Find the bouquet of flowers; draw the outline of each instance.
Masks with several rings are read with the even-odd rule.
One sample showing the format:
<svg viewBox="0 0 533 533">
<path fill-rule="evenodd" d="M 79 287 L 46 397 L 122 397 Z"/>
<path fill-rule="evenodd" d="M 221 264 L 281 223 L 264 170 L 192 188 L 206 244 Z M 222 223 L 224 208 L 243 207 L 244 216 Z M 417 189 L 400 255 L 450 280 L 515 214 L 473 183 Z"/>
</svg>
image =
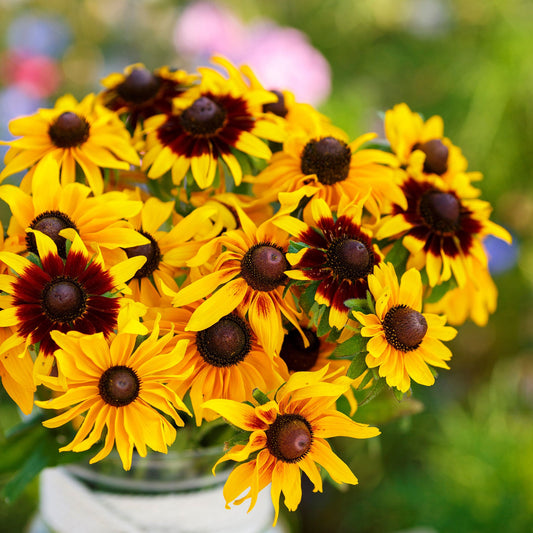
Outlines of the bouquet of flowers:
<svg viewBox="0 0 533 533">
<path fill-rule="evenodd" d="M 103 90 L 78 101 L 69 94 L 58 99 L 54 107 L 10 122 L 11 139 L 0 179 L 24 172 L 23 178 L 0 185 L 0 197 L 11 209 L 0 252 L 0 371 L 3 387 L 24 414 L 31 415 L 5 438 L 2 470 L 15 473 L 6 490 L 12 498 L 40 469 L 90 453 L 92 464 L 117 451 L 127 471 L 134 455 L 145 456 L 149 449 L 164 453 L 173 445 L 193 447 L 218 439 L 226 442 L 226 451 L 217 462 L 237 462 L 224 487 L 227 504 L 247 501 L 253 508 L 259 492 L 269 485 L 277 521 L 281 492 L 288 510 L 296 509 L 301 499 L 301 470 L 319 492 L 326 472 L 335 483 L 357 484 L 357 478 L 332 449 L 327 439 L 338 436 L 365 439 L 378 436 L 379 429 L 357 421 L 358 407 L 388 389 L 401 401 L 416 386 L 433 386 L 438 369 L 447 369 L 452 355 L 445 343 L 456 336 L 455 326 L 469 319 L 483 326 L 496 305 L 497 292 L 488 270 L 483 240 L 488 234 L 509 241 L 509 233 L 489 219 L 492 206 L 479 198 L 481 173 L 469 171 L 462 151 L 445 136 L 441 117 L 424 119 L 403 103 L 384 113 L 385 140 L 370 132 L 352 140 L 314 107 L 297 101 L 289 91 L 263 87 L 249 67 L 238 68 L 222 57 L 213 57 L 213 65 L 193 73 L 163 67 L 152 71 L 137 63 L 102 80 Z"/>
</svg>

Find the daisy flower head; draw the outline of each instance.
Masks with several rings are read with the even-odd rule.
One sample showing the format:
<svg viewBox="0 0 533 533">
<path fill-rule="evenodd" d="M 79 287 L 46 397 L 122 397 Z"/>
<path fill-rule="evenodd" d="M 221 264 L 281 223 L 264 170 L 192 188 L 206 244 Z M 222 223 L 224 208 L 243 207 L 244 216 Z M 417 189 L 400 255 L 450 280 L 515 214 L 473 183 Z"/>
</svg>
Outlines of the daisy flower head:
<svg viewBox="0 0 533 533">
<path fill-rule="evenodd" d="M 390 154 L 376 149 L 360 149 L 363 144 L 377 136 L 372 133 L 363 135 L 348 144 L 346 135 L 333 136 L 328 130 L 317 124 L 312 132 L 300 131 L 291 134 L 283 145 L 283 150 L 274 154 L 267 167 L 255 177 L 249 179 L 253 184 L 254 194 L 258 197 L 265 196 L 271 200 L 285 202 L 305 189 L 314 197 L 323 199 L 330 207 L 335 208 L 343 195 L 353 198 L 366 197 L 365 206 L 377 219 L 388 210 L 392 201 L 405 206 L 405 200 L 397 182 L 392 168 L 397 165 L 396 159 Z"/>
<path fill-rule="evenodd" d="M 466 199 L 464 189 L 459 181 L 455 180 L 451 186 L 438 177 L 417 180 L 408 176 L 401 185 L 408 207 L 404 208 L 397 204 L 393 205 L 392 214 L 381 221 L 376 236 L 379 240 L 402 237 L 403 246 L 409 251 L 410 256 L 407 266 L 421 269 L 425 267 L 430 286 L 435 286 L 450 279 L 452 274 L 460 287 L 466 283 L 467 273 L 473 268 L 472 263 L 476 261 L 483 265 L 487 266 L 487 257 L 481 240 L 489 234 L 508 242 L 512 239 L 507 230 L 489 220 L 491 209 L 490 203 L 477 199 Z"/>
<path fill-rule="evenodd" d="M 27 353 L 31 345 L 38 346 L 38 354 L 34 367 L 34 375 L 49 375 L 54 361 L 52 355 L 57 346 L 50 333 L 55 330 L 66 332 L 72 330 L 89 334 L 100 332 L 107 338 L 118 325 L 121 300 L 116 293 L 146 259 L 133 257 L 106 270 L 99 256 L 91 257 L 78 235 L 71 229 L 65 229 L 60 233 L 72 242 L 65 260 L 61 257 L 53 240 L 42 232 L 33 231 L 39 256 L 27 258 L 6 251 L 0 253 L 0 259 L 16 273 L 2 276 L 2 289 L 10 296 L 7 307 L 0 311 L 0 326 L 14 328 L 16 332 L 1 344 L 0 353 L 15 349 L 20 354 Z M 145 329 L 139 324 L 140 332 L 144 333 Z"/>
<path fill-rule="evenodd" d="M 76 182 L 77 166 L 81 169 L 90 188 L 96 194 L 102 194 L 104 185 L 101 168 L 128 170 L 131 165 L 140 165 L 139 156 L 131 145 L 131 138 L 124 125 L 115 114 L 97 103 L 93 94 L 89 94 L 79 103 L 73 96 L 67 95 L 58 99 L 53 109 L 40 109 L 35 115 L 14 119 L 9 123 L 10 133 L 21 138 L 3 143 L 10 146 L 4 161 L 6 165 L 0 176 L 0 180 L 23 170 L 38 167 L 45 156 L 49 155 L 55 159 L 61 168 L 61 184 Z M 31 178 L 31 173 L 26 177 L 25 182 Z"/>
<path fill-rule="evenodd" d="M 66 380 L 68 390 L 53 400 L 35 402 L 41 408 L 67 410 L 43 423 L 48 428 L 58 428 L 83 414 L 83 420 L 73 440 L 59 450 L 79 452 L 88 450 L 100 440 L 106 427 L 104 447 L 89 461 L 93 463 L 107 457 L 115 445 L 125 470 L 130 470 L 134 447 L 142 458 L 147 455 L 147 447 L 165 454 L 177 435 L 173 425 L 184 426 L 183 421 L 177 411 L 190 412 L 181 399 L 166 385 L 172 373 L 169 371 L 183 355 L 186 341 L 177 341 L 171 332 L 158 339 L 159 330 L 156 324 L 149 337 L 136 347 L 137 335 L 121 333 L 107 340 L 102 333 L 86 335 L 75 332 L 64 333 L 57 331 L 52 332 L 53 339 L 57 346 L 56 357 L 59 370 Z"/>
<path fill-rule="evenodd" d="M 309 205 L 313 227 L 294 217 L 282 215 L 274 220 L 275 224 L 293 236 L 292 241 L 299 248 L 298 252 L 287 254 L 287 258 L 292 267 L 286 274 L 292 279 L 313 283 L 316 289 L 315 300 L 319 305 L 326 305 L 329 309 L 329 325 L 341 330 L 347 322 L 349 310 L 344 301 L 354 298 L 365 298 L 368 286 L 367 277 L 372 273 L 374 266 L 382 260 L 382 255 L 378 247 L 372 242 L 372 232 L 361 225 L 363 202 L 351 202 L 343 195 L 335 215 L 325 201 L 320 198 L 313 198 Z"/>
<path fill-rule="evenodd" d="M 362 326 L 360 334 L 364 337 L 368 337 L 366 363 L 369 368 L 378 368 L 379 375 L 385 378 L 388 385 L 406 393 L 410 386 L 411 379 L 420 384 L 429 386 L 434 384 L 435 378 L 428 365 L 448 369 L 447 361 L 451 359 L 451 351 L 441 342 L 453 339 L 457 333 L 455 329 L 446 325 L 446 317 L 428 313 L 422 313 L 422 295 L 423 287 L 419 270 L 409 269 L 402 277 L 399 284 L 394 267 L 391 263 L 383 263 L 375 267 L 374 272 L 368 279 L 370 291 L 375 301 L 375 313 L 368 314 L 358 311 L 354 312 L 354 317 Z"/>
<path fill-rule="evenodd" d="M 234 445 L 216 464 L 229 460 L 244 462 L 232 471 L 224 487 L 224 496 L 228 507 L 231 502 L 239 504 L 250 498 L 250 510 L 254 507 L 259 492 L 271 483 L 271 496 L 275 511 L 274 525 L 278 519 L 280 495 L 283 491 L 285 504 L 291 512 L 296 509 L 301 499 L 301 470 L 312 481 L 315 491 L 322 491 L 322 481 L 319 466 L 326 470 L 333 480 L 338 483 L 357 484 L 357 479 L 346 464 L 334 453 L 326 439 L 337 436 L 344 436 L 361 439 L 378 436 L 379 429 L 358 423 L 336 410 L 334 405 L 337 398 L 349 388 L 351 380 L 339 377 L 335 382 L 327 383 L 322 380 L 327 372 L 327 367 L 317 372 L 297 372 L 275 393 L 269 395 L 270 400 L 261 405 L 254 406 L 229 400 L 210 400 L 203 406 L 218 413 L 235 426 L 250 433 L 246 445 Z"/>
<path fill-rule="evenodd" d="M 106 88 L 98 97 L 102 104 L 119 115 L 126 115 L 126 124 L 134 130 L 139 122 L 158 114 L 170 114 L 172 110 L 172 100 L 193 85 L 198 77 L 183 70 L 176 70 L 165 66 L 152 71 L 148 69 L 140 62 L 126 67 L 122 73 L 111 73 L 100 82 Z"/>
<path fill-rule="evenodd" d="M 188 391 L 198 427 L 204 419 L 211 420 L 214 413 L 203 409 L 203 402 L 212 399 L 231 399 L 239 402 L 252 401 L 254 388 L 270 391 L 278 387 L 284 382 L 283 366 L 279 358 L 269 357 L 259 342 L 245 318 L 236 311 L 231 312 L 207 328 L 197 331 L 188 331 L 187 326 L 193 312 L 202 302 L 197 302 L 193 305 L 167 309 L 162 312 L 161 329 L 174 329 L 177 336 L 188 341 L 184 356 L 175 369 L 176 374 L 184 373 L 187 369 L 191 370 L 189 378 L 169 383 L 182 398 Z"/>
<path fill-rule="evenodd" d="M 218 171 L 219 185 L 224 185 L 224 175 L 223 162 L 236 185 L 241 184 L 243 172 L 235 152 L 265 160 L 270 159 L 271 151 L 264 139 L 280 142 L 284 139 L 285 131 L 283 121 L 266 118 L 261 106 L 277 99 L 270 91 L 250 88 L 239 70 L 222 58 L 214 58 L 214 62 L 228 70 L 229 78 L 224 77 L 219 71 L 205 67 L 199 68 L 202 82 L 174 100 L 174 112 L 170 115 L 158 115 L 146 120 L 147 148 L 142 165 L 149 178 L 158 178 L 171 170 L 173 184 L 180 185 L 190 168 L 194 180 L 201 190 L 213 185 Z"/>
<path fill-rule="evenodd" d="M 199 331 L 208 328 L 236 309 L 247 318 L 255 335 L 269 355 L 278 354 L 283 338 L 283 317 L 297 328 L 299 313 L 292 289 L 286 287 L 288 280 L 286 273 L 290 266 L 286 258 L 288 242 L 287 234 L 272 224 L 270 219 L 257 227 L 252 221 L 240 208 L 236 206 L 241 228 L 226 232 L 203 246 L 195 257 L 187 263 L 192 267 L 212 263 L 212 271 L 189 285 L 182 287 L 173 298 L 173 306 L 180 307 L 208 297 L 192 314 L 187 329 L 191 331 Z"/>
<path fill-rule="evenodd" d="M 144 245 L 147 239 L 141 235 L 128 223 L 123 219 L 132 217 L 140 211 L 143 205 L 141 201 L 128 198 L 126 194 L 121 192 L 111 192 L 93 196 L 88 186 L 78 183 L 60 184 L 59 164 L 52 158 L 46 156 L 35 170 L 29 192 L 25 192 L 20 188 L 13 185 L 0 185 L 0 198 L 7 203 L 12 214 L 8 232 L 11 237 L 19 240 L 23 249 L 38 254 L 33 232 L 27 230 L 35 230 L 43 232 L 53 240 L 61 257 L 66 258 L 66 239 L 58 234 L 62 229 L 71 228 L 78 233 L 89 251 L 96 253 L 98 248 L 102 249 L 105 257 L 107 250 L 123 247 Z"/>
<path fill-rule="evenodd" d="M 466 172 L 468 164 L 459 147 L 455 146 L 448 138 L 444 137 L 444 124 L 442 118 L 436 115 L 425 121 L 418 113 L 412 111 L 405 103 L 401 103 L 386 111 L 384 124 L 386 137 L 390 144 L 391 149 L 398 161 L 399 166 L 406 170 L 409 176 L 422 179 L 428 175 L 437 175 L 446 181 L 459 173 L 464 173 L 469 182 L 479 180 L 483 176 L 478 172 Z M 477 189 L 469 186 L 469 194 L 475 196 L 480 193 Z"/>
</svg>

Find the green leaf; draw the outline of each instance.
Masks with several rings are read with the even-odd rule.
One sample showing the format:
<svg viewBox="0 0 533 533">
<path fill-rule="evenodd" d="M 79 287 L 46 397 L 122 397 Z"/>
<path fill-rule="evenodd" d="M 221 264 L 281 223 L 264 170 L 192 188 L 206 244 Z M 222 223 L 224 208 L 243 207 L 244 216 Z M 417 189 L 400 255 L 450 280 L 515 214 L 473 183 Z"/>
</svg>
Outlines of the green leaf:
<svg viewBox="0 0 533 533">
<path fill-rule="evenodd" d="M 347 376 L 352 379 L 359 377 L 367 368 L 365 360 L 365 355 L 361 352 L 355 356 L 350 365 L 347 371 Z"/>
<path fill-rule="evenodd" d="M 353 298 L 355 299 L 350 299 L 345 301 L 344 303 L 351 311 L 355 312 L 359 311 L 368 314 L 370 311 L 368 304 L 367 299 L 357 299 Z"/>
<path fill-rule="evenodd" d="M 442 299 L 446 294 L 448 292 L 453 289 L 457 287 L 457 284 L 454 278 L 451 279 L 437 286 L 433 287 L 429 296 L 425 300 L 426 303 L 435 303 Z"/>
<path fill-rule="evenodd" d="M 404 393 L 399 390 L 395 387 L 393 387 L 392 390 L 394 395 L 398 402 L 402 401 L 403 397 L 404 397 Z"/>
<path fill-rule="evenodd" d="M 332 353 L 330 358 L 343 358 L 352 357 L 362 352 L 366 349 L 367 339 L 358 334 L 354 334 L 354 335 L 344 342 L 338 345 Z"/>
<path fill-rule="evenodd" d="M 296 253 L 300 251 L 300 250 L 304 248 L 308 248 L 308 246 L 302 243 L 298 242 L 290 241 L 289 244 L 288 249 L 288 253 Z"/>
<path fill-rule="evenodd" d="M 407 260 L 409 256 L 409 252 L 403 245 L 401 237 L 394 244 L 391 249 L 385 257 L 385 261 L 393 264 L 396 272 L 399 278 L 405 271 Z"/>
<path fill-rule="evenodd" d="M 319 282 L 313 282 L 303 291 L 299 299 L 299 303 L 301 307 L 305 313 L 309 314 L 315 302 L 315 296 L 317 288 L 318 288 Z"/>
<path fill-rule="evenodd" d="M 323 312 L 318 325 L 317 332 L 317 337 L 321 337 L 329 333 L 332 329 L 329 323 L 329 315 L 330 309 L 324 306 L 325 310 Z"/>
</svg>

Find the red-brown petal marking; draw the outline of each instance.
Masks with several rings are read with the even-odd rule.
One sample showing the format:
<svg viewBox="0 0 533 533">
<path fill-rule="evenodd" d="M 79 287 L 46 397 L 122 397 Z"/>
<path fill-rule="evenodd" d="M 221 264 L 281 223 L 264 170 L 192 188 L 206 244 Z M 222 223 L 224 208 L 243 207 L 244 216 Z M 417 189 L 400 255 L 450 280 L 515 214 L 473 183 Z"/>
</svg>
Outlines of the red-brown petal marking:
<svg viewBox="0 0 533 533">
<path fill-rule="evenodd" d="M 433 139 L 423 143 L 417 143 L 413 148 L 413 150 L 421 150 L 426 156 L 423 169 L 425 173 L 431 173 L 441 175 L 447 171 L 449 150 L 439 139 Z"/>
<path fill-rule="evenodd" d="M 297 414 L 287 414 L 283 415 L 279 415 L 274 422 L 265 433 L 267 437 L 267 447 L 273 456 L 282 461 L 289 463 L 295 463 L 302 459 L 309 451 L 313 442 L 312 428 L 305 418 Z"/>
<path fill-rule="evenodd" d="M 227 112 L 214 101 L 206 96 L 202 96 L 196 100 L 191 106 L 183 111 L 180 118 L 183 129 L 190 134 L 201 136 L 210 136 L 214 135 L 224 126 Z"/>
<path fill-rule="evenodd" d="M 90 127 L 85 118 L 80 116 L 73 112 L 68 111 L 61 114 L 50 127 L 48 132 L 51 140 L 56 147 L 61 148 L 69 148 L 79 146 L 85 142 L 89 137 Z"/>
<path fill-rule="evenodd" d="M 417 348 L 425 337 L 428 327 L 425 317 L 420 313 L 404 305 L 400 305 L 392 308 L 388 311 L 383 321 L 383 326 L 387 342 L 395 348 L 403 352 L 411 351 Z"/>
<path fill-rule="evenodd" d="M 123 82 L 119 84 L 116 88 L 117 93 L 126 101 L 136 104 L 140 104 L 149 100 L 156 95 L 162 82 L 148 70 L 144 68 L 134 68 L 126 77 Z"/>
<path fill-rule="evenodd" d="M 351 158 L 351 152 L 346 143 L 333 137 L 326 137 L 319 140 L 314 140 L 307 143 L 301 156 L 301 167 L 302 173 L 308 175 L 315 174 L 320 183 L 326 185 L 330 185 L 342 181 L 348 177 Z"/>
<path fill-rule="evenodd" d="M 282 249 L 274 245 L 266 244 L 258 244 L 248 250 L 241 261 L 241 274 L 250 287 L 259 291 L 270 291 L 275 289 L 287 280 L 284 272 L 290 268 L 289 264 Z"/>
<path fill-rule="evenodd" d="M 208 328 L 197 332 L 196 338 L 196 342 L 199 353 L 208 364 L 218 367 L 227 367 L 237 364 L 242 361 L 250 351 L 251 347 L 251 333 L 249 328 L 242 318 L 230 313 Z"/>
<path fill-rule="evenodd" d="M 80 317 L 86 309 L 86 302 L 87 296 L 79 284 L 72 280 L 59 278 L 53 281 L 44 288 L 42 295 L 42 307 L 49 318 L 54 321 L 63 322 L 70 322 Z"/>
<path fill-rule="evenodd" d="M 134 370 L 126 366 L 119 365 L 110 368 L 105 371 L 100 378 L 98 387 L 101 398 L 108 404 L 117 407 L 123 407 L 133 402 L 137 397 L 139 393 L 141 384 L 139 379 Z"/>
<path fill-rule="evenodd" d="M 453 233 L 459 226 L 461 211 L 461 205 L 455 194 L 434 190 L 426 193 L 421 198 L 419 207 L 420 213 L 425 223 L 436 232 L 445 233 Z"/>
</svg>

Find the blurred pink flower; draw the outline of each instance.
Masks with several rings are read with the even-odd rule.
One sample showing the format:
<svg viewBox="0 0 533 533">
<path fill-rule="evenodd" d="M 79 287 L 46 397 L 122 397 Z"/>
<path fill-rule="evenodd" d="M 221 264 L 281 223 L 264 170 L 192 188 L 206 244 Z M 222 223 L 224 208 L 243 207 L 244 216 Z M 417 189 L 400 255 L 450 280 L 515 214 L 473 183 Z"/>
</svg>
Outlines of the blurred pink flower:
<svg viewBox="0 0 533 533">
<path fill-rule="evenodd" d="M 176 49 L 180 54 L 204 57 L 209 57 L 216 52 L 229 57 L 241 48 L 246 38 L 246 29 L 238 18 L 229 10 L 210 2 L 200 1 L 189 5 L 183 10 L 174 27 L 173 36 L 173 41 Z"/>
<path fill-rule="evenodd" d="M 197 65 L 202 64 L 213 54 L 221 54 L 237 65 L 246 64 L 250 66 L 262 84 L 269 89 L 288 90 L 294 93 L 297 101 L 318 105 L 328 97 L 331 89 L 331 72 L 329 64 L 323 55 L 311 45 L 307 36 L 297 29 L 279 26 L 267 19 L 245 26 L 230 10 L 205 0 L 191 4 L 183 10 L 174 28 L 174 44 L 178 52 Z"/>
<path fill-rule="evenodd" d="M 47 56 L 39 55 L 32 55 L 11 50 L 6 53 L 2 59 L 2 79 L 6 85 L 13 85 L 23 91 L 29 96 L 35 98 L 45 98 L 56 92 L 61 81 L 61 71 L 55 60 Z"/>
</svg>

